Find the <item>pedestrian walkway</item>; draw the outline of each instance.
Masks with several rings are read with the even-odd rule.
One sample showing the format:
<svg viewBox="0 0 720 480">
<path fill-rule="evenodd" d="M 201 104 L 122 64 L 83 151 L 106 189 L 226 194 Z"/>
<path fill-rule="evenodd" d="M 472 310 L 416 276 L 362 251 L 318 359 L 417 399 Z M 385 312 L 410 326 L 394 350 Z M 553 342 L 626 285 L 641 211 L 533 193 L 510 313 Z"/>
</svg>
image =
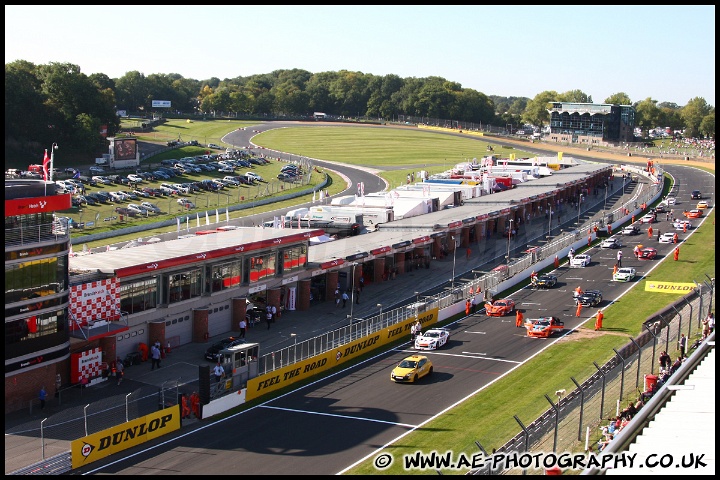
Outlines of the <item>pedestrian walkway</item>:
<svg viewBox="0 0 720 480">
<path fill-rule="evenodd" d="M 138 365 L 126 366 L 124 378 L 120 385 L 113 379 L 85 388 L 73 387 L 62 391 L 59 398 L 48 399 L 45 410 L 27 408 L 6 416 L 5 423 L 6 474 L 40 462 L 43 456 L 40 428 L 44 418 L 45 459 L 70 451 L 70 442 L 82 436 L 85 425 L 82 415 L 92 416 L 111 409 L 116 423 L 124 422 L 126 413 L 125 400 L 132 399 L 136 409 L 141 404 L 152 411 L 162 404 L 161 395 L 166 395 L 168 400 L 173 400 L 173 391 L 189 394 L 198 389 L 199 365 L 213 365 L 202 356 L 209 345 L 220 339 L 232 335 L 237 336 L 241 332 L 229 332 L 211 338 L 207 342 L 186 344 L 174 349 L 161 360 L 161 368 L 151 370 L 150 360 Z M 286 311 L 268 330 L 263 323 L 247 328 L 246 341 L 260 344 L 261 356 L 343 326 L 351 313 L 353 318 L 362 318 L 376 315 L 381 308 L 386 311 L 415 296 L 415 292 L 430 291 L 449 281 L 454 273 L 457 279 L 467 273 L 469 279 L 474 269 L 488 270 L 504 262 L 507 251 L 507 238 L 494 236 L 483 241 L 481 252 L 477 244 L 471 245 L 469 257 L 464 247 L 440 260 L 433 260 L 428 268 L 412 270 L 380 283 L 366 282 L 359 303 L 348 302 L 344 309 L 336 307 L 333 299 L 323 302 L 314 302 L 307 311 Z M 544 240 L 547 233 L 547 221 L 540 217 L 525 224 L 512 242 L 512 250 L 523 251 L 528 244 Z M 591 210 L 582 213 L 583 220 L 599 220 L 603 214 L 604 198 L 587 201 Z M 608 200 L 607 208 L 629 200 L 631 193 L 629 187 L 627 192 L 619 191 Z M 567 222 L 559 226 L 569 229 L 578 218 L 573 215 L 565 215 Z M 197 420 L 183 420 L 183 428 L 191 427 Z"/>
</svg>

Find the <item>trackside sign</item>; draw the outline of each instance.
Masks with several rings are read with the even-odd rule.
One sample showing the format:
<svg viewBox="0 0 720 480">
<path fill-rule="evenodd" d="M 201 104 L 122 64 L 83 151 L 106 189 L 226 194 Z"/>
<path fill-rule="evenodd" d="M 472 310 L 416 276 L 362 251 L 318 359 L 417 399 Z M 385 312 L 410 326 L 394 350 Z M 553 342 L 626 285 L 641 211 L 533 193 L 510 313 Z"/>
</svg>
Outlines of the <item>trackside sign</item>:
<svg viewBox="0 0 720 480">
<path fill-rule="evenodd" d="M 180 406 L 176 405 L 157 412 L 76 440 L 71 443 L 72 469 L 78 468 L 98 460 L 179 429 L 180 425 Z"/>
<path fill-rule="evenodd" d="M 417 321 L 421 322 L 424 329 L 438 322 L 439 309 L 435 308 L 419 313 L 418 317 L 413 316 L 398 324 L 386 328 L 329 351 L 285 367 L 248 380 L 247 385 L 246 401 L 249 401 L 317 374 L 375 349 L 404 337 L 409 338 L 411 326 Z"/>
<path fill-rule="evenodd" d="M 662 282 L 656 281 L 645 281 L 645 291 L 659 293 L 684 294 L 692 292 L 697 286 L 693 283 Z"/>
</svg>

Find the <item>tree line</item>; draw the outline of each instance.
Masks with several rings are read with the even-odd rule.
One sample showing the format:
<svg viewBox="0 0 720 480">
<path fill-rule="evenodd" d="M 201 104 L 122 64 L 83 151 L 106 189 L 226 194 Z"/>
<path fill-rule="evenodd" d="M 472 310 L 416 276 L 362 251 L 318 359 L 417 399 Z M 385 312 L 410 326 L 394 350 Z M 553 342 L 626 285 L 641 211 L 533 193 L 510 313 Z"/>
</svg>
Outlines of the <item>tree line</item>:
<svg viewBox="0 0 720 480">
<path fill-rule="evenodd" d="M 548 102 L 594 103 L 591 96 L 578 89 L 566 92 L 544 91 L 531 98 L 487 95 L 441 77 L 403 78 L 393 74 L 381 76 L 344 70 L 333 72 L 312 73 L 301 69 L 277 70 L 270 73 L 222 80 L 215 77 L 205 80 L 187 79 L 178 74 L 145 74 L 132 70 L 113 80 L 105 74 L 84 75 L 78 65 L 64 63 L 34 64 L 20 59 L 5 66 L 6 104 L 5 141 L 6 158 L 31 155 L 35 157 L 47 146 L 57 142 L 66 151 L 87 156 L 108 151 L 101 129 L 113 137 L 120 129 L 119 109 L 133 115 L 152 116 L 152 100 L 171 101 L 171 111 L 162 110 L 165 115 L 231 115 L 264 118 L 309 118 L 316 112 L 351 118 L 361 117 L 389 121 L 400 116 L 427 117 L 498 126 L 530 124 L 541 127 L 549 123 Z M 647 98 L 633 103 L 627 94 L 620 92 L 605 99 L 602 103 L 632 105 L 636 108 L 636 125 L 646 130 L 660 126 L 684 131 L 686 137 L 706 136 L 714 138 L 714 107 L 698 96 L 683 106 Z"/>
</svg>

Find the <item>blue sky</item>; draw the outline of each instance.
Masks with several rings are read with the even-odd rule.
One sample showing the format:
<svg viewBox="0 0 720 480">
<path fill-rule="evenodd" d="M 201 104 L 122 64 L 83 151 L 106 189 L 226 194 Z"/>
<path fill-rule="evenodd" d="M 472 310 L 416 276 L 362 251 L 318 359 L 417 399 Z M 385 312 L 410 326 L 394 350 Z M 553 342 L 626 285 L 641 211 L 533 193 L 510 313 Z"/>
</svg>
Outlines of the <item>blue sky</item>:
<svg viewBox="0 0 720 480">
<path fill-rule="evenodd" d="M 582 90 L 598 104 L 614 93 L 625 92 L 633 102 L 649 98 L 682 106 L 696 96 L 715 106 L 715 6 L 508 6 L 152 6 L 5 6 L 5 63 L 23 59 L 38 64 L 56 62 L 77 64 L 84 74 L 103 73 L 115 79 L 135 69 L 146 75 L 176 73 L 191 79 L 231 78 L 296 68 L 314 73 L 346 70 L 381 76 L 393 73 L 404 78 L 442 77 L 488 95 L 533 97 L 544 91 Z"/>
</svg>

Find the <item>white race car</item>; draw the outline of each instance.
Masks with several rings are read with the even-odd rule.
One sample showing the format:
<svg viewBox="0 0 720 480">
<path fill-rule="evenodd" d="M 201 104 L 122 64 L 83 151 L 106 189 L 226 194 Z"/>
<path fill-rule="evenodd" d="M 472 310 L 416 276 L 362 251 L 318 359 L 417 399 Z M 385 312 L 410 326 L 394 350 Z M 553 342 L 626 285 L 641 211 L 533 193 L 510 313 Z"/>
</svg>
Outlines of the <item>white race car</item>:
<svg viewBox="0 0 720 480">
<path fill-rule="evenodd" d="M 662 233 L 659 239 L 660 244 L 661 243 L 673 243 L 675 234 L 677 233 L 672 232 Z"/>
<path fill-rule="evenodd" d="M 636 274 L 636 269 L 628 267 L 624 267 L 619 269 L 613 276 L 613 281 L 622 282 L 628 282 L 635 278 Z"/>
<path fill-rule="evenodd" d="M 449 330 L 444 328 L 433 328 L 435 329 L 430 329 L 416 337 L 414 347 L 419 350 L 434 350 L 443 346 L 446 344 L 449 338 L 450 334 Z"/>
<path fill-rule="evenodd" d="M 570 262 L 570 267 L 585 267 L 591 264 L 591 259 L 590 255 L 584 254 L 579 254 L 574 256 Z"/>
</svg>

